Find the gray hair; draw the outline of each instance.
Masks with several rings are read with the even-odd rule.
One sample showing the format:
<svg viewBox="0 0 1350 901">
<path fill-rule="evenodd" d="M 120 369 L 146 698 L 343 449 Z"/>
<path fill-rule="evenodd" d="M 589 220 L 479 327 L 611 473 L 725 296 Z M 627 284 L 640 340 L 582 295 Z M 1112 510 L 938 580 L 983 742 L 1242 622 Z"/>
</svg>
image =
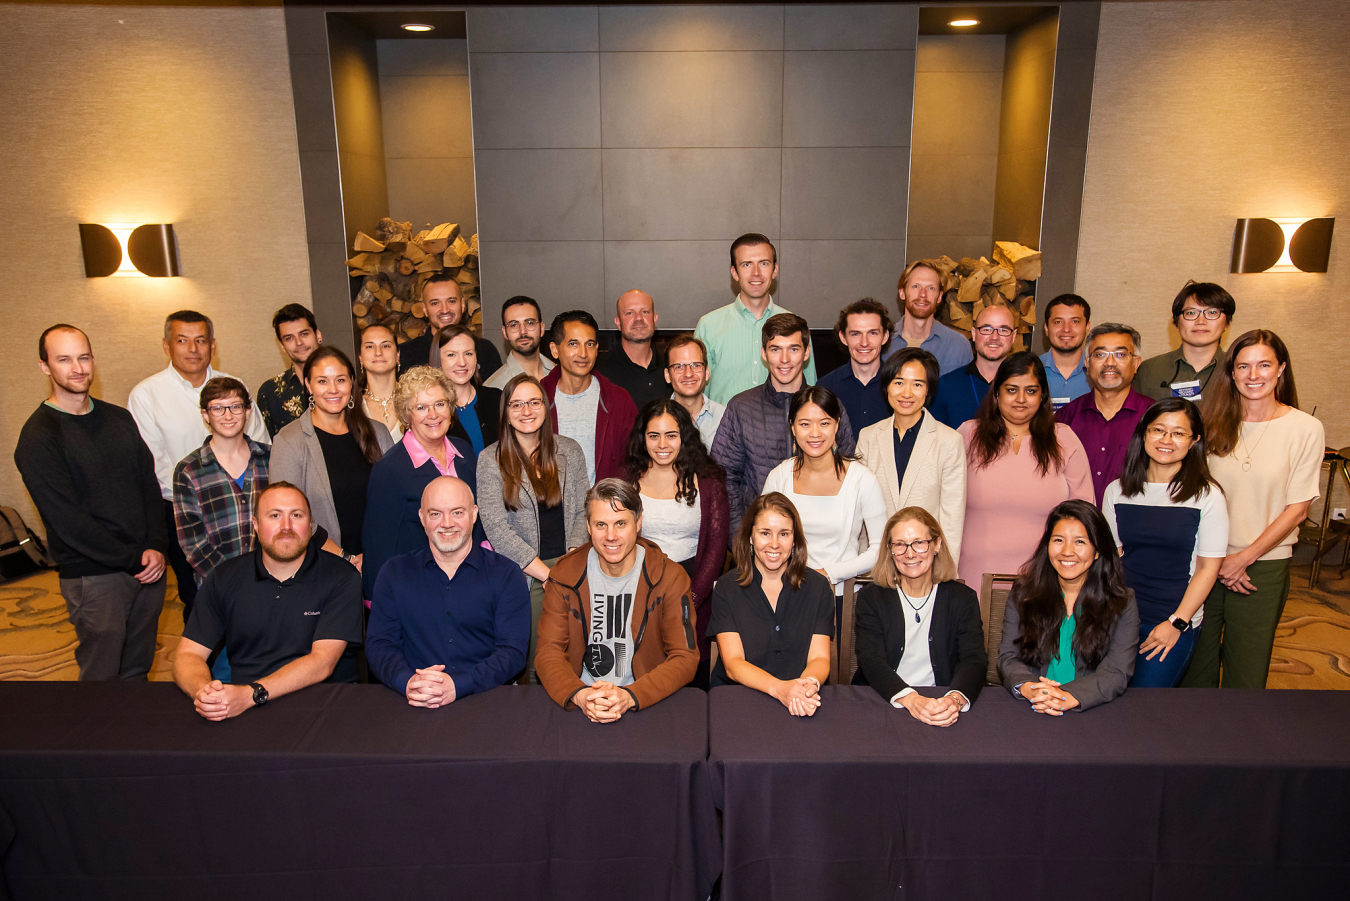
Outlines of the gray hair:
<svg viewBox="0 0 1350 901">
<path fill-rule="evenodd" d="M 1087 336 L 1085 344 L 1090 346 L 1092 341 L 1097 337 L 1108 334 L 1125 334 L 1131 338 L 1136 356 L 1142 356 L 1142 342 L 1139 332 L 1130 326 L 1113 322 L 1106 322 L 1093 327 Z"/>
<path fill-rule="evenodd" d="M 636 516 L 642 515 L 642 503 L 638 489 L 622 479 L 610 477 L 599 481 L 586 492 L 585 499 L 585 507 L 588 518 L 591 503 L 598 500 L 607 504 L 611 510 L 627 509 Z"/>
</svg>

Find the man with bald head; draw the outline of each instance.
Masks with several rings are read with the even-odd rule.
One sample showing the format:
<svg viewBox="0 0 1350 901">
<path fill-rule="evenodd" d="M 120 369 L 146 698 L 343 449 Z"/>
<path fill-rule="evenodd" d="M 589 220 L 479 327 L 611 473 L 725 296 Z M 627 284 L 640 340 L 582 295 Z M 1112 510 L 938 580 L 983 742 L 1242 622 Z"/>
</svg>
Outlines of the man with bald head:
<svg viewBox="0 0 1350 901">
<path fill-rule="evenodd" d="M 617 299 L 614 323 L 621 336 L 620 346 L 607 352 L 598 363 L 597 370 L 612 382 L 628 392 L 639 411 L 650 401 L 667 397 L 668 393 L 664 377 L 664 361 L 654 347 L 653 342 L 658 318 L 652 297 L 641 290 L 633 289 L 625 292 Z"/>
<path fill-rule="evenodd" d="M 531 617 L 528 581 L 516 563 L 471 541 L 478 513 L 470 486 L 455 477 L 441 476 L 423 490 L 419 516 L 428 538 L 428 547 L 389 559 L 378 574 L 373 591 L 366 649 L 371 671 L 384 685 L 403 694 L 413 707 L 435 708 L 509 682 L 525 669 Z"/>
<path fill-rule="evenodd" d="M 940 421 L 955 429 L 966 421 L 974 418 L 1002 361 L 1011 353 L 1016 337 L 1015 319 L 1007 307 L 995 305 L 986 307 L 976 316 L 973 331 L 975 359 L 965 366 L 947 373 L 939 379 L 937 395 L 929 411 Z"/>
</svg>

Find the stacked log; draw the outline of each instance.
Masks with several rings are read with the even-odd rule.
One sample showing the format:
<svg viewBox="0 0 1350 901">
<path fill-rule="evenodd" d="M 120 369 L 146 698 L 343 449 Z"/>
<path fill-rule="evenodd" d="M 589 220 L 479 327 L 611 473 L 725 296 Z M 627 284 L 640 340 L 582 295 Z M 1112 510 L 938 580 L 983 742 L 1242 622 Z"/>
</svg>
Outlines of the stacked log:
<svg viewBox="0 0 1350 901">
<path fill-rule="evenodd" d="M 971 333 L 975 317 L 987 306 L 1005 306 L 1012 314 L 1017 333 L 1013 350 L 1018 351 L 1028 349 L 1036 315 L 1035 282 L 1040 275 L 1042 253 L 1015 242 L 996 242 L 993 262 L 984 257 L 956 260 L 944 255 L 935 260 L 941 275 L 943 298 L 938 310 L 938 320 L 967 334 Z"/>
<path fill-rule="evenodd" d="M 430 327 L 421 297 L 423 286 L 432 275 L 449 271 L 460 286 L 466 303 L 466 322 L 481 336 L 481 311 L 478 276 L 478 236 L 463 237 L 457 224 L 444 223 L 413 234 L 410 222 L 398 222 L 386 217 L 380 220 L 374 237 L 358 231 L 353 246 L 354 256 L 347 261 L 350 276 L 365 278 L 352 306 L 354 325 L 359 330 L 375 323 L 388 327 L 400 343 L 426 333 Z"/>
</svg>

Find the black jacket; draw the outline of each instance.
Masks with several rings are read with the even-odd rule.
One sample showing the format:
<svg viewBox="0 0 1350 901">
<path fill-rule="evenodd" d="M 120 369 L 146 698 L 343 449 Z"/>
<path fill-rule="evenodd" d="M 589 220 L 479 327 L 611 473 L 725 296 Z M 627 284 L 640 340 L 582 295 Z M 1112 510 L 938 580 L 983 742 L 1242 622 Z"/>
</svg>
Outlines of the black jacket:
<svg viewBox="0 0 1350 901">
<path fill-rule="evenodd" d="M 936 685 L 958 690 L 973 704 L 985 682 L 988 661 L 977 593 L 955 580 L 939 583 L 930 622 L 929 649 Z M 906 611 L 896 589 L 888 589 L 874 584 L 864 587 L 858 595 L 855 616 L 858 670 L 852 684 L 871 685 L 888 701 L 908 686 L 895 671 L 904 652 Z"/>
<path fill-rule="evenodd" d="M 475 386 L 476 394 L 475 410 L 483 438 L 484 448 L 496 442 L 499 437 L 500 409 L 502 392 L 498 389 L 479 385 Z M 453 437 L 459 438 L 467 444 L 471 444 L 469 437 L 460 420 L 461 416 L 457 413 L 448 432 Z"/>
</svg>

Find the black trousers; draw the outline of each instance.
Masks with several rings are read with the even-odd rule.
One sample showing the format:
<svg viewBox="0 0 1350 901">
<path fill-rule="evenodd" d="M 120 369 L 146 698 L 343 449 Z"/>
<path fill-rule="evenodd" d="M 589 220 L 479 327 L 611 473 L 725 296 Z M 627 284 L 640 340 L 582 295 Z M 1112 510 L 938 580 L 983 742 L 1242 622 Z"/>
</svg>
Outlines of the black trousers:
<svg viewBox="0 0 1350 901">
<path fill-rule="evenodd" d="M 185 553 L 179 544 L 174 518 L 172 501 L 165 500 L 164 505 L 169 538 L 168 545 L 168 562 L 176 577 L 178 595 L 184 606 L 183 618 L 185 627 L 197 593 L 197 584 L 195 580 L 195 572 L 187 560 Z"/>
</svg>

